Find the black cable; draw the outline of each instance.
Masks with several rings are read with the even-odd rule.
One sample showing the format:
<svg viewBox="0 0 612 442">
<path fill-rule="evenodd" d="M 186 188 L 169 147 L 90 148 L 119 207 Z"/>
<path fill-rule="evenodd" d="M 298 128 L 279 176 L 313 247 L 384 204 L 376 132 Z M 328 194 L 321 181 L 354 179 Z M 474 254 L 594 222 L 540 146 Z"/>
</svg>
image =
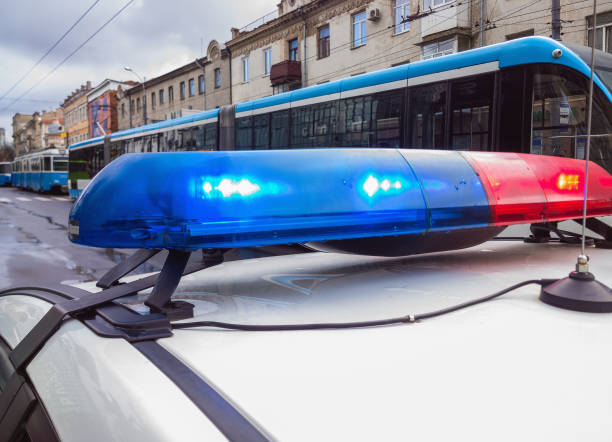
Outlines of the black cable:
<svg viewBox="0 0 612 442">
<path fill-rule="evenodd" d="M 284 324 L 277 325 L 239 324 L 214 321 L 201 321 L 178 323 L 171 323 L 171 329 L 185 329 L 199 327 L 210 327 L 235 330 L 248 331 L 291 331 L 306 330 L 329 329 L 349 329 L 356 328 L 373 327 L 397 324 L 412 323 L 420 320 L 432 318 L 456 311 L 491 300 L 524 286 L 532 284 L 537 284 L 541 286 L 546 286 L 558 280 L 554 279 L 535 279 L 521 282 L 487 296 L 469 301 L 446 308 L 426 313 L 377 320 L 337 323 Z"/>
<path fill-rule="evenodd" d="M 4 99 L 12 91 L 39 65 L 50 53 L 54 49 L 60 44 L 64 39 L 81 21 L 94 7 L 101 0 L 96 0 L 89 7 L 68 29 L 38 60 L 22 77 L 1 96 L 0 95 L 0 100 Z"/>
<path fill-rule="evenodd" d="M 92 34 L 83 42 L 67 56 L 61 61 L 50 71 L 46 74 L 37 82 L 8 105 L 2 109 L 0 109 L 0 113 L 4 111 L 19 101 L 36 87 L 49 77 L 52 74 L 91 40 L 109 24 L 119 15 L 131 4 L 135 1 L 134 0 L 130 0 L 122 7 L 111 17 L 105 22 Z"/>
</svg>

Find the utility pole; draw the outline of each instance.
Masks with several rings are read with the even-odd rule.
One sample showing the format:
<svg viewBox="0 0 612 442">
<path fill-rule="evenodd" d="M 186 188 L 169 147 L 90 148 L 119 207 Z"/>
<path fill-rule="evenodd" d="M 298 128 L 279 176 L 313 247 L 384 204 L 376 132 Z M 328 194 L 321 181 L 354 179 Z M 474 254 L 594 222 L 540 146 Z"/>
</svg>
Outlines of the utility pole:
<svg viewBox="0 0 612 442">
<path fill-rule="evenodd" d="M 484 46 L 484 42 L 485 20 L 485 0 L 480 0 L 480 19 L 479 40 L 479 47 L 483 47 Z"/>
<path fill-rule="evenodd" d="M 551 10 L 552 22 L 551 20 L 552 28 L 552 38 L 558 41 L 562 40 L 561 39 L 561 31 L 560 8 L 560 0 L 552 0 Z"/>
</svg>

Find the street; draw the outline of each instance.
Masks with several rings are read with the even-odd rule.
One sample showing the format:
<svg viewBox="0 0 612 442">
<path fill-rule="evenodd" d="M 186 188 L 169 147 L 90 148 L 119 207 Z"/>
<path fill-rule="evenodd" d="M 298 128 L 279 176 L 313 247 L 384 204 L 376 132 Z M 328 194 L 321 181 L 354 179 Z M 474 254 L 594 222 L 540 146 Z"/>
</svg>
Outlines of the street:
<svg viewBox="0 0 612 442">
<path fill-rule="evenodd" d="M 0 256 L 0 289 L 12 286 L 79 281 L 89 281 L 98 279 L 130 251 L 92 248 L 73 244 L 69 240 L 66 232 L 68 216 L 73 203 L 67 195 L 41 194 L 23 191 L 15 188 L 3 187 L 0 190 L 0 243 L 2 244 Z M 144 272 L 159 269 L 160 258 L 138 270 L 136 272 Z"/>
</svg>

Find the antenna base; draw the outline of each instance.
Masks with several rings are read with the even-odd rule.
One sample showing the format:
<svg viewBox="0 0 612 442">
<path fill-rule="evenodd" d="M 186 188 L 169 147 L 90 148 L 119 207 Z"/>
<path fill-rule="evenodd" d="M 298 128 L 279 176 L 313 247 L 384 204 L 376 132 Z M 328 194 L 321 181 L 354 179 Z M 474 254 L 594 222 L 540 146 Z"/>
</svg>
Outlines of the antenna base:
<svg viewBox="0 0 612 442">
<path fill-rule="evenodd" d="M 564 309 L 583 312 L 598 313 L 612 313 L 612 290 L 605 285 L 596 280 L 594 274 L 587 272 L 571 272 L 568 277 L 559 280 L 541 289 L 540 300 L 545 303 Z"/>
</svg>

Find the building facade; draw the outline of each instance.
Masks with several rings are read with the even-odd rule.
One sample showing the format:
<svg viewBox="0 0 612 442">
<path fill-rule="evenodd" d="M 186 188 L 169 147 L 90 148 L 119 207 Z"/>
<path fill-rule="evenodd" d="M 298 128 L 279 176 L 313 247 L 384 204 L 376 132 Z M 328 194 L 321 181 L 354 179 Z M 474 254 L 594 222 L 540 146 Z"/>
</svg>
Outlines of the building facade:
<svg viewBox="0 0 612 442">
<path fill-rule="evenodd" d="M 65 116 L 65 127 L 67 138 L 67 144 L 70 145 L 89 138 L 88 123 L 87 100 L 87 93 L 91 91 L 91 82 L 87 81 L 66 98 L 62 104 L 62 108 Z"/>
<path fill-rule="evenodd" d="M 89 138 L 101 136 L 118 131 L 118 125 L 117 92 L 126 88 L 131 88 L 139 83 L 131 81 L 121 82 L 110 79 L 106 79 L 87 93 L 88 133 Z"/>
<path fill-rule="evenodd" d="M 237 103 L 278 93 L 420 60 L 437 57 L 528 35 L 555 36 L 564 41 L 587 45 L 593 38 L 592 21 L 592 1 L 574 2 L 567 0 L 560 0 L 559 21 L 554 20 L 550 3 L 525 0 L 482 1 L 470 2 L 454 0 L 282 0 L 275 11 L 240 29 L 232 28 L 232 39 L 225 44 L 231 53 L 232 91 L 233 102 Z M 597 48 L 612 52 L 612 8 L 606 4 L 598 9 L 595 42 Z"/>
<path fill-rule="evenodd" d="M 64 117 L 63 108 L 52 111 L 48 111 L 36 112 L 32 114 L 20 114 L 18 113 L 13 116 L 13 136 L 16 155 L 27 153 L 52 147 L 62 148 L 66 147 L 64 128 Z"/>
<path fill-rule="evenodd" d="M 209 44 L 206 56 L 178 68 L 172 71 L 125 90 L 118 94 L 118 126 L 120 130 L 155 122 L 178 117 L 205 110 L 212 109 L 231 102 L 230 79 L 229 75 L 230 59 L 228 52 L 213 40 Z"/>
</svg>

